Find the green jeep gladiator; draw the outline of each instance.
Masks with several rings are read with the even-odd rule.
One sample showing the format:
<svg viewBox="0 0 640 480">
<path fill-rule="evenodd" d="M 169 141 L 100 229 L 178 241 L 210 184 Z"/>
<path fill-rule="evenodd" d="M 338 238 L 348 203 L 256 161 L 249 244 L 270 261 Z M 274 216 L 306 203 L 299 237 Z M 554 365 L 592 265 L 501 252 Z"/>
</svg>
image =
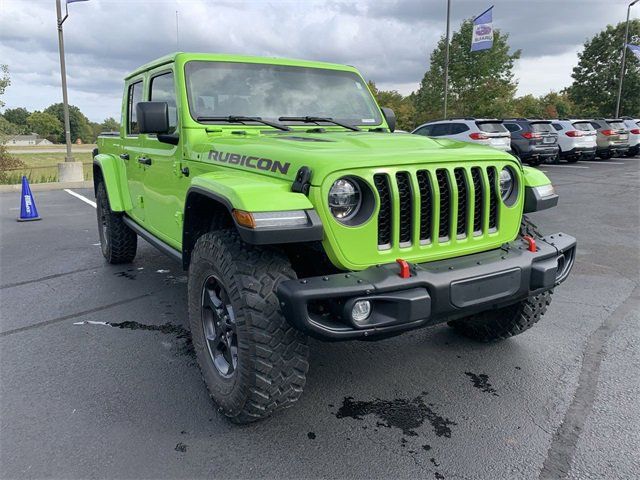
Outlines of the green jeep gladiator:
<svg viewBox="0 0 640 480">
<path fill-rule="evenodd" d="M 373 340 L 444 322 L 466 336 L 483 341 L 507 338 L 527 330 L 543 316 L 554 288 L 568 276 L 574 260 L 576 239 L 563 233 L 542 237 L 522 214 L 555 206 L 558 199 L 548 178 L 538 170 L 522 166 L 516 158 L 493 148 L 396 132 L 394 112 L 378 106 L 361 75 L 354 67 L 318 62 L 210 54 L 176 53 L 144 65 L 125 78 L 121 132 L 101 135 L 94 156 L 94 181 L 102 253 L 111 264 L 133 261 L 139 236 L 180 262 L 188 274 L 188 317 L 194 347 L 207 389 L 224 414 L 239 424 L 258 420 L 297 401 L 302 392 L 308 367 L 308 335 L 324 340 Z"/>
</svg>

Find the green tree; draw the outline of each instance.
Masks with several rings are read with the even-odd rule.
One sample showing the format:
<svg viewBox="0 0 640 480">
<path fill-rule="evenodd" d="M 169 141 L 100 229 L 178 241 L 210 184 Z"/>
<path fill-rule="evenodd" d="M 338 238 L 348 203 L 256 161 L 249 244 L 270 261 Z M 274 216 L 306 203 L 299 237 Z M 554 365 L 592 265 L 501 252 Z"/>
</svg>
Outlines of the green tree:
<svg viewBox="0 0 640 480">
<path fill-rule="evenodd" d="M 85 143 L 90 143 L 95 140 L 93 132 L 89 124 L 90 123 L 86 116 L 82 113 L 78 107 L 70 105 L 69 110 L 71 141 L 74 142 L 79 138 Z M 64 125 L 63 106 L 61 102 L 50 106 L 43 112 L 53 115 Z M 65 143 L 64 132 L 59 137 L 58 141 L 61 143 Z"/>
<path fill-rule="evenodd" d="M 106 132 L 115 132 L 120 130 L 120 122 L 119 122 L 112 117 L 109 117 L 105 119 L 101 125 L 101 131 Z"/>
<path fill-rule="evenodd" d="M 589 40 L 584 45 L 584 50 L 578 54 L 579 61 L 572 74 L 573 82 L 568 89 L 569 96 L 582 116 L 611 116 L 615 115 L 615 109 L 621 65 L 621 46 L 623 42 L 625 22 L 615 26 L 609 25 L 602 31 Z M 640 61 L 633 55 L 627 52 L 626 59 L 626 66 L 620 110 L 622 115 L 640 116 Z M 629 38 L 640 35 L 640 19 L 634 19 L 629 22 Z"/>
<path fill-rule="evenodd" d="M 528 94 L 514 99 L 512 103 L 512 109 L 510 113 L 515 117 L 539 118 L 545 116 L 543 112 L 544 108 L 540 99 L 530 94 Z"/>
<path fill-rule="evenodd" d="M 0 67 L 0 96 L 2 96 L 7 88 L 10 84 L 10 78 L 9 73 L 8 66 L 3 63 Z M 0 99 L 0 108 L 4 106 L 4 102 Z"/>
<path fill-rule="evenodd" d="M 18 108 L 6 109 L 3 115 L 6 120 L 16 125 L 23 126 L 27 126 L 27 119 L 31 113 L 28 110 L 22 107 L 16 107 Z"/>
<path fill-rule="evenodd" d="M 405 97 L 395 90 L 389 91 L 379 90 L 373 81 L 369 81 L 368 85 L 376 100 L 380 106 L 387 107 L 393 109 L 396 116 L 398 129 L 407 130 L 412 130 L 415 122 L 415 110 L 412 102 L 409 97 Z"/>
<path fill-rule="evenodd" d="M 453 33 L 450 45 L 448 116 L 461 116 L 470 115 L 488 117 L 501 117 L 510 113 L 511 105 L 517 85 L 513 73 L 514 62 L 520 57 L 520 50 L 510 53 L 507 34 L 503 34 L 498 30 L 494 30 L 493 48 L 476 52 L 470 52 L 473 25 L 471 20 L 465 20 L 458 31 Z M 441 118 L 443 113 L 444 91 L 445 38 L 442 37 L 431 55 L 429 69 L 425 74 L 415 97 L 417 116 L 420 122 L 430 119 Z"/>
<path fill-rule="evenodd" d="M 27 122 L 30 130 L 51 141 L 58 141 L 63 131 L 63 126 L 56 116 L 49 113 L 41 112 L 34 112 L 28 117 Z"/>
</svg>

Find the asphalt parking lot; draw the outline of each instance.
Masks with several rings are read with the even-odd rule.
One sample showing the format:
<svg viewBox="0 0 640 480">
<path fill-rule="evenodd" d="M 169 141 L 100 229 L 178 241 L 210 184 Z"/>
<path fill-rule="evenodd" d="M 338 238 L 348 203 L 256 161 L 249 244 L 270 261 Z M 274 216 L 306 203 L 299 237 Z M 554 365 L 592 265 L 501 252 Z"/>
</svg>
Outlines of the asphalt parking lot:
<svg viewBox="0 0 640 480">
<path fill-rule="evenodd" d="M 531 216 L 544 232 L 566 231 L 578 239 L 577 263 L 568 281 L 556 290 L 551 307 L 537 326 L 518 337 L 496 344 L 478 344 L 457 336 L 446 326 L 416 331 L 377 343 L 311 343 L 311 365 L 306 390 L 297 406 L 260 423 L 242 427 L 234 426 L 217 413 L 200 378 L 183 320 L 186 314 L 186 277 L 178 265 L 141 240 L 138 256 L 132 266 L 106 266 L 100 254 L 94 207 L 62 190 L 34 193 L 43 221 L 17 224 L 17 194 L 0 194 L 0 293 L 1 307 L 0 340 L 1 402 L 0 406 L 1 478 L 318 478 L 637 478 L 640 467 L 640 321 L 640 158 L 540 166 L 553 180 L 561 199 L 558 208 Z M 75 191 L 93 200 L 92 190 Z"/>
</svg>

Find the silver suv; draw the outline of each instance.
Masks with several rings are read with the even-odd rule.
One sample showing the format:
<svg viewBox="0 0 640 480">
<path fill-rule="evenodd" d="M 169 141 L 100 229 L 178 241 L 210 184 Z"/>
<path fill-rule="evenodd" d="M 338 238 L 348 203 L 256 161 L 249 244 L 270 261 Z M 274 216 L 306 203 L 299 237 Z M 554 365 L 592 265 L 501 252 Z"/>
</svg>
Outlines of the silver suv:
<svg viewBox="0 0 640 480">
<path fill-rule="evenodd" d="M 560 120 L 552 120 L 552 125 L 558 134 L 559 155 L 561 159 L 566 159 L 569 163 L 573 163 L 579 160 L 591 159 L 595 158 L 596 146 L 596 131 L 588 120 L 575 120 L 562 119 Z"/>
<path fill-rule="evenodd" d="M 460 141 L 485 145 L 504 151 L 510 152 L 510 145 L 511 141 L 509 132 L 502 124 L 502 120 L 492 119 L 460 118 L 450 118 L 450 119 L 431 121 L 419 126 L 410 133 L 432 137 L 443 137 Z"/>
<path fill-rule="evenodd" d="M 626 155 L 629 149 L 629 132 L 626 126 L 621 119 L 604 119 L 600 118 L 590 120 L 591 125 L 597 130 L 597 155 L 603 159 L 609 159 L 615 156 L 622 156 Z"/>
<path fill-rule="evenodd" d="M 624 123 L 629 131 L 629 150 L 626 155 L 630 157 L 640 154 L 640 118 L 633 119 L 628 117 L 624 117 Z"/>
</svg>

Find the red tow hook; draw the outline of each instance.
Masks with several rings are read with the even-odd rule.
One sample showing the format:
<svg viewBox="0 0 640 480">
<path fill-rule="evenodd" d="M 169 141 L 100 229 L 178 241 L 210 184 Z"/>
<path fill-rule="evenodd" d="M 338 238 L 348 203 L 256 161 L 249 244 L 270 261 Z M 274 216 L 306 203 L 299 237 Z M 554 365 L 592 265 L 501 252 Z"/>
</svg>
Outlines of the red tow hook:
<svg viewBox="0 0 640 480">
<path fill-rule="evenodd" d="M 411 274 L 409 265 L 407 261 L 402 259 L 396 259 L 396 261 L 399 265 L 400 267 L 400 271 L 399 276 L 404 279 L 410 278 Z"/>
<path fill-rule="evenodd" d="M 526 235 L 521 238 L 528 243 L 528 251 L 536 253 L 535 252 L 537 251 L 536 242 L 534 238 L 528 235 Z"/>
</svg>

